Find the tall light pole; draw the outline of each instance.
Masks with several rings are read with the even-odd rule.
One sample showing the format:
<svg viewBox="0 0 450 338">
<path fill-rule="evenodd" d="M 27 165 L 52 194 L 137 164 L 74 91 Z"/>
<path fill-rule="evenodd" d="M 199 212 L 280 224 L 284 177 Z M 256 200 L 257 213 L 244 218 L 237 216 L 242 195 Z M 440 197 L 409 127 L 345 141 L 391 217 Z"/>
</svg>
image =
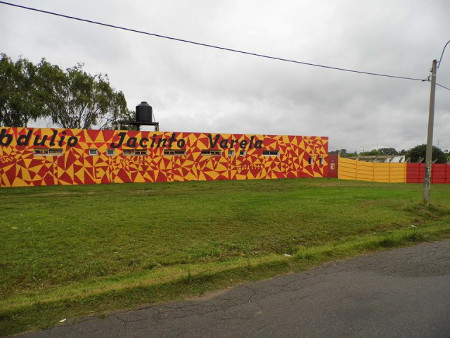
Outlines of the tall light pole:
<svg viewBox="0 0 450 338">
<path fill-rule="evenodd" d="M 430 203 L 430 187 L 431 181 L 432 159 L 432 148 L 433 134 L 434 118 L 435 98 L 436 80 L 436 76 L 437 68 L 439 68 L 446 48 L 450 44 L 450 39 L 445 45 L 442 51 L 439 61 L 433 60 L 432 64 L 431 73 L 431 85 L 430 98 L 429 109 L 428 132 L 427 138 L 426 157 L 425 174 L 424 185 L 423 198 L 427 209 Z"/>
<path fill-rule="evenodd" d="M 436 78 L 436 74 L 437 60 L 433 60 L 432 64 L 431 75 L 431 84 L 430 99 L 429 108 L 428 131 L 427 138 L 426 155 L 425 172 L 424 185 L 423 198 L 426 205 L 428 208 L 430 201 L 430 187 L 431 181 L 432 159 L 432 147 L 433 137 L 434 115 L 435 100 Z"/>
</svg>

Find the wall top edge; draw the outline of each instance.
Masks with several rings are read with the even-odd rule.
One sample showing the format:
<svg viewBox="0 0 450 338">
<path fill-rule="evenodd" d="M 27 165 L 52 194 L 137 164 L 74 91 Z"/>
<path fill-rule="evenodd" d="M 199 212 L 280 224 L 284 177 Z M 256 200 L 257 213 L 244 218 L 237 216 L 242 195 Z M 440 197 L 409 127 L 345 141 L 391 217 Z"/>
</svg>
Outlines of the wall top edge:
<svg viewBox="0 0 450 338">
<path fill-rule="evenodd" d="M 0 130 L 4 129 L 11 130 L 18 132 L 18 133 L 31 130 L 34 131 L 53 131 L 55 130 L 59 132 L 70 131 L 73 133 L 80 133 L 84 132 L 93 133 L 125 133 L 133 135 L 143 134 L 144 135 L 151 135 L 155 134 L 159 136 L 160 135 L 170 135 L 174 133 L 176 134 L 193 135 L 199 136 L 202 135 L 221 135 L 222 137 L 227 136 L 234 136 L 251 135 L 257 137 L 291 137 L 314 138 L 325 140 L 329 140 L 329 136 L 305 135 L 279 134 L 269 134 L 247 133 L 239 133 L 217 132 L 200 132 L 178 131 L 144 131 L 122 130 L 96 129 L 88 129 L 66 128 L 45 128 L 23 127 L 18 127 L 0 126 Z"/>
</svg>

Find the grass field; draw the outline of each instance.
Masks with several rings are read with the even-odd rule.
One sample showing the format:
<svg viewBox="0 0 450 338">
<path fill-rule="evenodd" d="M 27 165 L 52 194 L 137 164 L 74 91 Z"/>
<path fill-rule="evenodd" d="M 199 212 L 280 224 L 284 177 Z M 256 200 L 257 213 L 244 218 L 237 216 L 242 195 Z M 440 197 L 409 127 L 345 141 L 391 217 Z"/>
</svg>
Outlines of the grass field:
<svg viewBox="0 0 450 338">
<path fill-rule="evenodd" d="M 405 245 L 412 242 L 437 239 L 450 236 L 450 185 L 433 185 L 431 191 L 431 206 L 427 211 L 421 204 L 422 185 L 369 183 L 323 179 L 292 179 L 287 180 L 194 182 L 79 186 L 62 186 L 0 189 L 0 333 L 9 334 L 56 325 L 60 319 L 95 314 L 176 299 L 234 285 L 243 281 L 259 279 L 291 271 L 298 271 L 331 260 L 389 247 Z"/>
</svg>

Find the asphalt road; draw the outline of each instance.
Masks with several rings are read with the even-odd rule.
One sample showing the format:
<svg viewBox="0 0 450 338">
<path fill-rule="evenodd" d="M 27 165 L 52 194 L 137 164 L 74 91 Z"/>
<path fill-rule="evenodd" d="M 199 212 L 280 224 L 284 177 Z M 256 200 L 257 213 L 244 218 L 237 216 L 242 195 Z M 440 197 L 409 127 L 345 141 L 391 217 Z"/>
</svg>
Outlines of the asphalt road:
<svg viewBox="0 0 450 338">
<path fill-rule="evenodd" d="M 29 337 L 233 337 L 445 337 L 450 337 L 450 240 L 446 240 L 364 256 L 349 260 L 325 265 L 310 271 L 278 277 L 270 280 L 247 284 L 200 299 L 166 304 L 116 314 L 103 318 L 90 317 L 72 323 L 59 325 L 50 330 L 25 335 Z"/>
</svg>

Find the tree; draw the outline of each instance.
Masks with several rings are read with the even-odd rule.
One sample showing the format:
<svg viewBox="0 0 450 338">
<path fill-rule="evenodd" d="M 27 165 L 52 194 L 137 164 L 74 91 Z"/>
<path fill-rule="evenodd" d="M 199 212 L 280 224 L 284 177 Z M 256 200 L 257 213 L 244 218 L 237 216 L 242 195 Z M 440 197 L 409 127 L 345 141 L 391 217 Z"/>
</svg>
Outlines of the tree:
<svg viewBox="0 0 450 338">
<path fill-rule="evenodd" d="M 87 129 L 96 126 L 103 129 L 110 129 L 121 120 L 129 120 L 133 113 L 127 109 L 126 99 L 121 91 L 115 91 L 110 85 L 107 75 L 100 74 L 92 75 L 85 72 L 82 64 L 63 70 L 56 65 L 52 65 L 44 59 L 39 63 L 35 65 L 26 59 L 22 58 L 15 62 L 5 55 L 1 53 L 0 66 L 0 124 L 10 126 L 27 126 L 28 122 L 43 117 L 50 118 L 55 125 L 65 128 L 74 128 Z"/>
<path fill-rule="evenodd" d="M 343 157 L 345 157 L 347 153 L 347 151 L 344 147 L 343 149 L 339 149 L 331 151 L 329 151 L 329 154 L 332 155 L 339 155 Z"/>
<path fill-rule="evenodd" d="M 366 156 L 394 156 L 399 154 L 395 148 L 380 148 L 378 149 L 373 149 L 369 151 L 359 153 L 361 154 L 359 155 Z"/>
<path fill-rule="evenodd" d="M 422 145 L 418 145 L 414 147 L 407 151 L 406 156 L 406 157 L 410 162 L 415 163 L 419 162 L 420 160 L 424 161 L 426 157 L 426 146 L 427 145 L 423 144 Z M 440 149 L 438 147 L 432 146 L 432 161 L 436 163 L 447 163 L 447 157 L 445 153 Z"/>
<path fill-rule="evenodd" d="M 365 156 L 375 156 L 380 155 L 380 151 L 376 149 L 373 149 L 370 151 L 361 152 L 360 155 Z"/>
<path fill-rule="evenodd" d="M 380 154 L 380 155 L 393 156 L 394 156 L 399 154 L 397 150 L 394 148 L 379 148 L 378 150 Z"/>
<path fill-rule="evenodd" d="M 98 74 L 93 76 L 84 72 L 81 64 L 67 69 L 65 73 L 57 65 L 52 65 L 45 60 L 42 60 L 39 66 L 41 84 L 46 94 L 46 104 L 47 116 L 51 117 L 53 123 L 64 128 L 73 128 L 88 129 L 96 125 L 103 129 L 112 127 L 117 121 L 128 118 L 130 114 L 127 108 L 126 100 L 122 92 L 116 92 L 110 85 L 107 75 Z"/>
<path fill-rule="evenodd" d="M 40 94 L 40 89 L 38 83 L 38 70 L 36 66 L 27 59 L 21 58 L 14 63 L 6 54 L 0 54 L 0 125 L 20 127 L 26 126 L 30 120 L 34 120 L 45 115 L 43 108 L 44 103 Z"/>
</svg>

